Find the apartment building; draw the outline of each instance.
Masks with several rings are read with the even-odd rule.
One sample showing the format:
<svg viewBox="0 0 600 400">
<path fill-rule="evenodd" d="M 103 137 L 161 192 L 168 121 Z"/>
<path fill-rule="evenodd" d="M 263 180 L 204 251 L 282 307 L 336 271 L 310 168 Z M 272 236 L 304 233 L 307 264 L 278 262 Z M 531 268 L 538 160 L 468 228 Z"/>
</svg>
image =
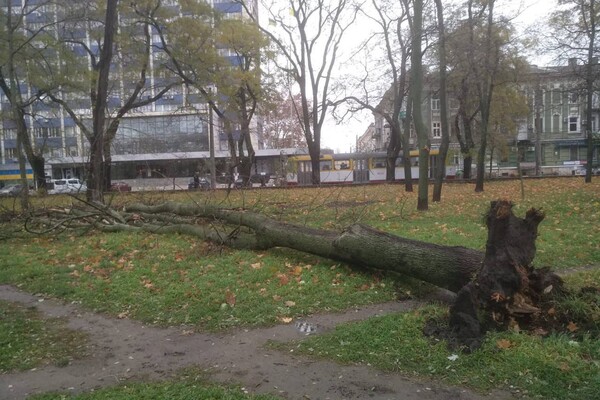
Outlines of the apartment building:
<svg viewBox="0 0 600 400">
<path fill-rule="evenodd" d="M 487 173 L 492 176 L 513 176 L 518 174 L 519 168 L 524 175 L 534 175 L 538 172 L 543 175 L 583 175 L 587 159 L 587 147 L 586 98 L 581 79 L 584 67 L 571 60 L 569 65 L 556 67 L 543 67 L 531 66 L 529 71 L 520 87 L 521 93 L 526 97 L 529 110 L 526 118 L 518 117 L 515 130 L 504 135 L 503 151 L 496 151 L 486 163 Z M 439 148 L 442 134 L 439 89 L 429 81 L 423 93 L 422 114 L 428 131 L 432 149 Z M 365 151 L 385 151 L 389 142 L 390 126 L 380 113 L 373 113 L 374 121 L 357 141 Z M 455 119 L 458 108 L 458 103 L 449 92 L 449 111 L 450 147 L 446 163 L 448 176 L 454 173 L 460 174 L 464 162 L 456 135 Z M 599 167 L 600 139 L 600 89 L 593 94 L 592 117 L 589 126 L 595 138 L 593 153 L 593 168 Z M 416 134 L 412 128 L 409 136 L 410 150 L 416 149 Z M 378 107 L 386 107 L 385 98 Z M 600 71 L 597 63 L 594 67 Z M 400 118 L 405 115 L 402 111 Z"/>
</svg>

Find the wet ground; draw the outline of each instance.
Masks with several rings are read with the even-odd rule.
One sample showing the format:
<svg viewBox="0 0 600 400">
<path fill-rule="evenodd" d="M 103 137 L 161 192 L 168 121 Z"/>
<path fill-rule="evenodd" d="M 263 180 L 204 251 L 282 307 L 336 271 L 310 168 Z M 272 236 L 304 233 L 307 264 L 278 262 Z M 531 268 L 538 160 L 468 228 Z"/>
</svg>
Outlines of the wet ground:
<svg viewBox="0 0 600 400">
<path fill-rule="evenodd" d="M 449 387 L 429 381 L 419 381 L 392 374 L 383 373 L 366 366 L 342 366 L 329 361 L 316 360 L 286 352 L 269 349 L 265 345 L 269 339 L 282 342 L 305 338 L 305 328 L 290 324 L 218 334 L 195 333 L 185 328 L 159 328 L 124 319 L 118 319 L 86 311 L 77 306 L 28 294 L 13 287 L 0 285 L 0 299 L 36 308 L 48 317 L 65 317 L 70 328 L 85 331 L 89 336 L 88 357 L 73 361 L 65 367 L 47 366 L 24 372 L 0 375 L 0 399 L 24 399 L 31 394 L 52 391 L 80 392 L 118 384 L 129 380 L 144 379 L 167 379 L 182 368 L 194 366 L 207 371 L 212 381 L 242 385 L 250 392 L 275 394 L 287 399 L 403 399 L 443 400 L 511 399 L 510 393 L 498 392 L 485 396 L 463 388 Z M 364 319 L 377 315 L 410 310 L 418 304 L 410 301 L 402 301 L 358 308 L 339 314 L 322 314 L 309 317 L 305 321 L 317 330 L 314 334 L 325 332 L 342 323 Z"/>
</svg>

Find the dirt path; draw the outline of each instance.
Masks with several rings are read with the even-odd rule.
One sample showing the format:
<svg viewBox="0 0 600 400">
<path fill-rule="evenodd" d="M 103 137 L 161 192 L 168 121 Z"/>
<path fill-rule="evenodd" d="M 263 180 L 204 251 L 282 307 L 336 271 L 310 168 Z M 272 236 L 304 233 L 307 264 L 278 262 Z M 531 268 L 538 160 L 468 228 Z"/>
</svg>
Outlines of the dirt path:
<svg viewBox="0 0 600 400">
<path fill-rule="evenodd" d="M 421 382 L 379 372 L 365 366 L 341 366 L 332 362 L 312 360 L 301 356 L 265 349 L 266 340 L 286 341 L 304 337 L 293 324 L 261 329 L 243 330 L 227 335 L 191 334 L 183 328 L 163 329 L 144 325 L 135 321 L 115 319 L 85 311 L 76 306 L 33 296 L 9 286 L 0 286 L 0 299 L 35 307 L 49 317 L 66 317 L 70 328 L 83 330 L 89 334 L 89 357 L 74 361 L 65 367 L 48 366 L 31 371 L 0 375 L 0 399 L 24 399 L 30 394 L 56 390 L 78 392 L 116 384 L 130 379 L 149 378 L 156 379 L 168 377 L 182 367 L 197 366 L 210 372 L 211 379 L 219 382 L 240 384 L 252 392 L 278 394 L 287 399 L 456 399 L 465 400 L 486 399 L 491 400 L 512 398 L 508 393 L 495 393 L 485 397 L 464 389 L 447 387 L 431 382 Z M 308 322 L 319 326 L 318 332 L 328 331 L 337 324 L 392 312 L 412 309 L 416 304 L 409 302 L 395 302 L 355 309 L 342 314 L 319 315 L 309 318 Z"/>
</svg>

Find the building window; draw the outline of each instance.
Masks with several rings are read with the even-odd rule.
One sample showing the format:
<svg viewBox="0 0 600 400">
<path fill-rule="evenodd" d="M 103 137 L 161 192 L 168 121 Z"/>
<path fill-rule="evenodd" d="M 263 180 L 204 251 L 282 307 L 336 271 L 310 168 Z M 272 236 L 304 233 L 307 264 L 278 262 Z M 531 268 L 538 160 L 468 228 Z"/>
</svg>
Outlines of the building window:
<svg viewBox="0 0 600 400">
<path fill-rule="evenodd" d="M 579 101 L 579 93 L 577 92 L 570 92 L 569 95 L 569 103 L 572 104 L 577 104 Z"/>
<path fill-rule="evenodd" d="M 561 104 L 562 102 L 562 91 L 554 89 L 552 93 L 552 103 L 555 104 Z"/>
<path fill-rule="evenodd" d="M 11 160 L 16 160 L 17 158 L 17 153 L 16 148 L 5 148 L 5 155 L 6 159 Z"/>
<path fill-rule="evenodd" d="M 579 117 L 575 116 L 570 116 L 568 119 L 568 132 L 571 133 L 579 132 L 579 126 L 578 121 L 579 123 Z"/>
<path fill-rule="evenodd" d="M 441 122 L 432 122 L 432 137 L 435 138 L 441 138 Z"/>
<path fill-rule="evenodd" d="M 440 110 L 440 99 L 438 98 L 432 98 L 431 101 L 431 109 L 435 111 Z"/>
<path fill-rule="evenodd" d="M 16 129 L 4 129 L 3 131 L 3 135 L 4 139 L 16 139 L 17 133 Z"/>
</svg>

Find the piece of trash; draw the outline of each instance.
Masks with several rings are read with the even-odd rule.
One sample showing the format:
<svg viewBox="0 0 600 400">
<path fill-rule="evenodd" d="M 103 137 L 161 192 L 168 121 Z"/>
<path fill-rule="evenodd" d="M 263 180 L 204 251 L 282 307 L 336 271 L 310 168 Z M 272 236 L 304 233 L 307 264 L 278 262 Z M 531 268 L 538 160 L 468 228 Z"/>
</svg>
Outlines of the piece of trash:
<svg viewBox="0 0 600 400">
<path fill-rule="evenodd" d="M 309 335 L 315 333 L 317 329 L 317 326 L 308 322 L 300 321 L 295 324 L 297 330 L 305 334 L 305 335 Z"/>
<path fill-rule="evenodd" d="M 456 354 L 453 354 L 447 357 L 447 359 L 451 361 L 455 361 L 460 357 Z"/>
</svg>

